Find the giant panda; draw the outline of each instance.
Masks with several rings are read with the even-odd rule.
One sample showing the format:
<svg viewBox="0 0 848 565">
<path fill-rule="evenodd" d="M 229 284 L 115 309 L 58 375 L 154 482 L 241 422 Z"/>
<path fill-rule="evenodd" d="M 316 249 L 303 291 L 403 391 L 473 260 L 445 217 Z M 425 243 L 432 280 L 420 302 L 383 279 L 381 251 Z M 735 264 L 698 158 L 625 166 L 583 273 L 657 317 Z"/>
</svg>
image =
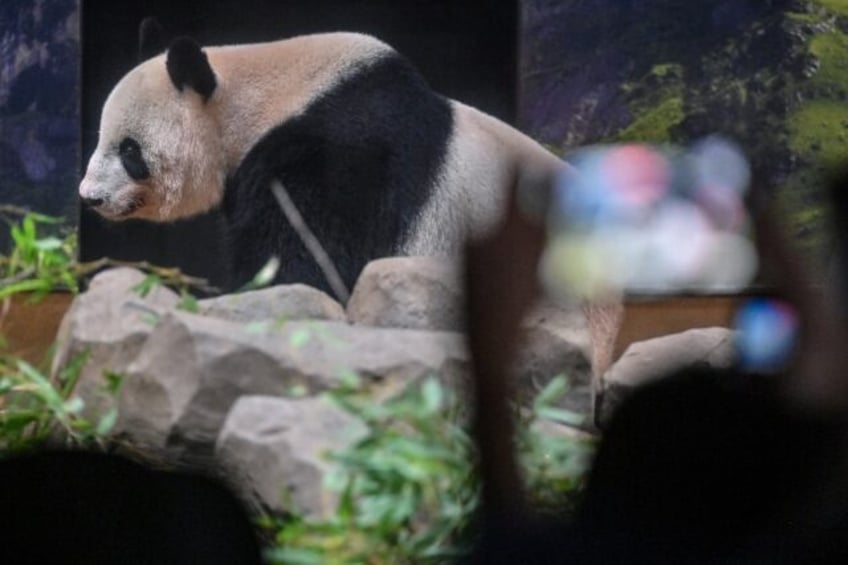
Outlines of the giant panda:
<svg viewBox="0 0 848 565">
<path fill-rule="evenodd" d="M 81 200 L 108 220 L 142 219 L 169 223 L 220 207 L 228 227 L 233 289 L 245 284 L 275 254 L 282 262 L 275 283 L 301 282 L 330 291 L 322 271 L 282 212 L 269 187 L 274 178 L 282 183 L 308 226 L 326 250 L 349 289 L 368 260 L 393 255 L 454 255 L 469 234 L 481 234 L 497 219 L 510 185 L 535 186 L 564 167 L 561 161 L 533 140 L 493 117 L 433 92 L 412 65 L 390 46 L 373 37 L 356 33 L 338 32 L 301 36 L 274 42 L 202 48 L 191 38 L 178 38 L 163 52 L 139 64 L 120 80 L 108 96 L 102 111 L 98 143 L 79 187 Z"/>
</svg>

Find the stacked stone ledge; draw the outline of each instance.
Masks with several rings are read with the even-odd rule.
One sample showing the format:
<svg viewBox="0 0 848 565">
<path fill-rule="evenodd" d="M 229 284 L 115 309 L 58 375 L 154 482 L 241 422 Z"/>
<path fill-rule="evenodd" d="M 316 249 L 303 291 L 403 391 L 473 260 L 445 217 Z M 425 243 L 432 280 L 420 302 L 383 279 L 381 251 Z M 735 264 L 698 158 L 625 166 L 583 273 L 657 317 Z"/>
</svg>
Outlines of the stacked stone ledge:
<svg viewBox="0 0 848 565">
<path fill-rule="evenodd" d="M 345 308 L 323 292 L 303 285 L 286 285 L 198 301 L 198 312 L 181 311 L 179 297 L 166 287 L 158 287 L 143 298 L 132 289 L 144 280 L 143 273 L 125 267 L 104 272 L 94 278 L 88 290 L 75 299 L 60 328 L 53 372 L 81 353 L 89 356 L 76 389 L 85 402 L 87 415 L 93 420 L 117 403 L 119 418 L 112 433 L 118 442 L 158 459 L 221 466 L 247 499 L 266 509 L 284 512 L 283 500 L 294 501 L 300 511 L 319 517 L 332 511 L 334 503 L 319 486 L 328 468 L 324 453 L 348 446 L 360 436 L 359 423 L 319 394 L 338 386 L 343 374 L 357 373 L 376 403 L 397 394 L 410 384 L 432 376 L 464 393 L 469 379 L 469 357 L 463 333 L 462 281 L 457 271 L 440 258 L 405 257 L 376 260 L 365 268 Z M 519 398 L 528 399 L 559 373 L 568 376 L 571 391 L 563 405 L 584 415 L 591 423 L 591 347 L 587 323 L 580 309 L 542 303 L 525 320 L 525 338 L 514 371 Z M 123 384 L 117 396 L 104 393 L 106 371 L 123 375 Z"/>
</svg>

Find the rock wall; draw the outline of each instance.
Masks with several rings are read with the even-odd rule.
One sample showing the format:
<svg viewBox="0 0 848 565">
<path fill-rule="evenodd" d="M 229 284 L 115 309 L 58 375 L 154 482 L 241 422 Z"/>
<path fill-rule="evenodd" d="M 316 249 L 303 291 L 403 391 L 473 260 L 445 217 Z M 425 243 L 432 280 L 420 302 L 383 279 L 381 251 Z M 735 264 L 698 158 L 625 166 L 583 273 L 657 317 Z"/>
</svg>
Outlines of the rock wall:
<svg viewBox="0 0 848 565">
<path fill-rule="evenodd" d="M 335 508 L 335 500 L 322 486 L 328 466 L 324 453 L 350 445 L 363 434 L 362 424 L 320 395 L 340 385 L 347 375 L 355 372 L 376 404 L 392 397 L 413 383 L 432 376 L 467 395 L 470 363 L 465 341 L 460 276 L 435 258 L 382 258 L 368 265 L 357 284 L 346 310 L 326 294 L 304 285 L 281 286 L 198 301 L 196 311 L 182 310 L 180 297 L 166 287 L 157 287 L 143 297 L 135 290 L 146 275 L 128 268 L 109 270 L 96 276 L 87 291 L 76 298 L 61 324 L 53 373 L 81 354 L 89 355 L 77 388 L 93 421 L 115 406 L 119 417 L 112 434 L 117 443 L 135 452 L 175 464 L 222 468 L 249 501 L 264 509 L 284 511 L 288 502 L 312 516 L 325 516 Z M 596 308 L 567 307 L 548 303 L 538 305 L 524 320 L 524 338 L 513 373 L 519 402 L 527 402 L 556 375 L 566 374 L 571 389 L 561 405 L 585 416 L 585 429 L 606 421 L 634 387 L 696 363 L 723 367 L 733 363 L 733 332 L 724 328 L 700 329 L 634 344 L 607 370 L 610 344 L 621 307 L 609 304 Z M 117 395 L 106 393 L 104 374 L 121 374 L 123 383 Z M 593 390 L 591 358 L 602 358 Z M 598 320 L 587 323 L 585 311 Z"/>
<path fill-rule="evenodd" d="M 302 285 L 281 286 L 198 301 L 195 313 L 180 308 L 181 298 L 167 287 L 157 287 L 143 298 L 135 289 L 145 278 L 141 272 L 125 268 L 106 271 L 95 277 L 87 291 L 76 298 L 60 327 L 54 373 L 80 353 L 89 355 L 77 388 L 92 419 L 117 405 L 119 417 L 112 434 L 123 446 L 179 464 L 205 465 L 222 463 L 248 497 L 264 508 L 283 510 L 281 492 L 287 490 L 298 507 L 313 515 L 321 515 L 335 506 L 319 486 L 328 467 L 321 454 L 348 445 L 357 438 L 357 422 L 319 395 L 340 385 L 345 374 L 356 373 L 376 403 L 394 396 L 411 383 L 433 376 L 466 394 L 470 361 L 465 341 L 460 276 L 435 258 L 406 258 L 376 260 L 364 270 L 346 309 L 324 293 Z M 525 342 L 514 372 L 520 398 L 531 398 L 553 377 L 565 373 L 572 387 L 564 406 L 586 415 L 587 426 L 591 423 L 591 346 L 586 322 L 581 310 L 544 304 L 527 316 Z M 121 374 L 124 381 L 117 396 L 104 392 L 106 372 Z"/>
</svg>

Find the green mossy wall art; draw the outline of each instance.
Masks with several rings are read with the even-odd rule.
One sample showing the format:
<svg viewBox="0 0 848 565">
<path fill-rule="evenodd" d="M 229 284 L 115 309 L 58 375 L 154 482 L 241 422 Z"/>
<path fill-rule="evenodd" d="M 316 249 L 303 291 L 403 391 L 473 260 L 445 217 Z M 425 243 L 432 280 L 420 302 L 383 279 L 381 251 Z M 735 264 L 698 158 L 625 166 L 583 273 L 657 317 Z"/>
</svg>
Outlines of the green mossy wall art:
<svg viewBox="0 0 848 565">
<path fill-rule="evenodd" d="M 522 9 L 520 122 L 524 130 L 563 155 L 580 145 L 626 141 L 686 144 L 705 135 L 720 133 L 737 140 L 745 149 L 761 182 L 770 187 L 803 254 L 821 266 L 831 254 L 822 190 L 826 177 L 837 166 L 848 164 L 848 0 L 705 0 L 698 2 L 679 0 L 595 0 L 590 2 L 570 0 L 523 0 Z"/>
</svg>

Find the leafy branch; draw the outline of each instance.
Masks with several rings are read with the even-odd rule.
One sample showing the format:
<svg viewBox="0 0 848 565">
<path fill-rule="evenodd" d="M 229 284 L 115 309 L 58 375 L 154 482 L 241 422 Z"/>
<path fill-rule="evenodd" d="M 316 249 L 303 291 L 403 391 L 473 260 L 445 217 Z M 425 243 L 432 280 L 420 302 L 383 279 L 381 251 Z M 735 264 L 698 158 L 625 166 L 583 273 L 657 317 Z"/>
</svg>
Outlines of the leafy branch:
<svg viewBox="0 0 848 565">
<path fill-rule="evenodd" d="M 346 375 L 348 383 L 327 395 L 332 401 L 366 425 L 367 433 L 349 449 L 327 455 L 337 467 L 327 478 L 327 488 L 341 494 L 335 515 L 323 520 L 311 520 L 297 513 L 285 518 L 264 517 L 260 523 L 275 533 L 276 546 L 268 551 L 269 562 L 289 564 L 350 563 L 440 563 L 468 556 L 474 541 L 471 525 L 480 503 L 480 484 L 475 472 L 475 447 L 462 416 L 464 408 L 453 393 L 434 378 L 412 385 L 397 397 L 379 404 L 362 391 L 354 375 Z M 540 510 L 567 510 L 580 490 L 593 446 L 592 440 L 566 435 L 552 435 L 534 423 L 576 423 L 577 415 L 553 406 L 566 391 L 565 379 L 559 377 L 540 393 L 520 429 L 517 446 L 529 493 Z"/>
<path fill-rule="evenodd" d="M 8 256 L 0 254 L 0 299 L 23 293 L 32 293 L 36 301 L 50 291 L 63 290 L 78 293 L 80 282 L 90 275 L 108 267 L 133 267 L 153 275 L 159 283 L 175 287 L 186 293 L 190 288 L 209 293 L 218 293 L 219 289 L 209 284 L 204 279 L 184 274 L 177 268 L 159 267 L 146 262 L 133 262 L 104 258 L 88 262 L 79 262 L 77 258 L 77 238 L 75 233 L 61 234 L 61 219 L 31 212 L 15 207 L 0 205 L 0 218 L 7 219 L 6 214 L 23 214 L 18 222 L 11 222 L 10 232 L 14 245 Z"/>
<path fill-rule="evenodd" d="M 0 453 L 11 454 L 41 448 L 50 444 L 59 444 L 67 447 L 94 446 L 102 447 L 104 440 L 117 421 L 117 409 L 113 408 L 101 416 L 95 423 L 83 417 L 84 401 L 73 393 L 89 356 L 87 352 L 74 357 L 53 380 L 25 361 L 9 356 L 0 356 Z M 121 376 L 106 373 L 103 387 L 108 394 L 117 395 L 121 382 Z"/>
</svg>

